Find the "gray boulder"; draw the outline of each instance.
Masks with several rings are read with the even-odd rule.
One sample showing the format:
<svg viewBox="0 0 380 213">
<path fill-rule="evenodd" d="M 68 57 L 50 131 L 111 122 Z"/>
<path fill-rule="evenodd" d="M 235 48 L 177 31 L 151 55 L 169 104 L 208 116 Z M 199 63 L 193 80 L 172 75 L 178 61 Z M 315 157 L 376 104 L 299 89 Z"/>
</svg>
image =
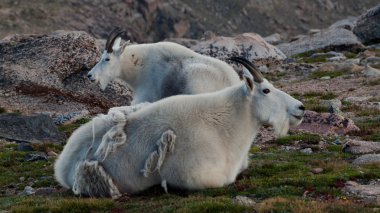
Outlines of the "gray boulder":
<svg viewBox="0 0 380 213">
<path fill-rule="evenodd" d="M 344 152 L 355 154 L 361 154 L 376 153 L 380 153 L 380 143 L 378 142 L 363 141 L 348 139 L 350 140 L 347 140 L 344 146 L 343 151 Z"/>
<path fill-rule="evenodd" d="M 74 31 L 57 31 L 50 35 L 16 35 L 10 36 L 0 41 L 0 102 L 3 108 L 22 111 L 27 113 L 40 112 L 67 112 L 87 109 L 92 113 L 106 112 L 110 107 L 124 105 L 130 104 L 131 93 L 126 86 L 121 83 L 111 85 L 105 91 L 101 91 L 99 87 L 85 78 L 87 71 L 96 64 L 100 56 L 100 50 L 96 47 L 96 43 L 95 39 L 84 32 Z"/>
<path fill-rule="evenodd" d="M 0 114 L 0 138 L 22 142 L 38 143 L 49 142 L 62 143 L 66 140 L 66 136 L 62 132 L 58 131 L 57 127 L 49 116 L 45 115 L 34 115 L 28 116 L 13 114 Z"/>
<path fill-rule="evenodd" d="M 380 41 L 380 4 L 377 5 L 377 6 L 369 10 L 364 14 L 363 14 L 359 17 L 353 30 L 353 31 L 358 38 L 364 43 L 379 43 Z"/>
<path fill-rule="evenodd" d="M 355 159 L 353 162 L 354 165 L 361 165 L 375 163 L 380 163 L 380 154 L 367 154 L 362 156 L 361 156 Z"/>
<path fill-rule="evenodd" d="M 190 48 L 195 51 L 202 54 L 211 56 L 219 59 L 224 60 L 229 57 L 234 56 L 240 56 L 246 58 L 254 63 L 258 66 L 261 71 L 273 70 L 277 68 L 282 62 L 286 57 L 279 49 L 265 41 L 261 36 L 255 33 L 246 33 L 233 37 L 224 37 L 220 36 L 212 37 L 211 39 L 203 41 Z"/>
<path fill-rule="evenodd" d="M 356 51 L 364 47 L 355 35 L 350 31 L 346 29 L 340 28 L 329 28 L 331 29 L 324 30 L 318 33 L 312 35 L 306 36 L 294 41 L 289 43 L 283 43 L 276 46 L 288 57 L 302 53 L 309 52 L 315 52 L 325 50 L 329 50 L 340 51 L 344 50 L 351 51 Z"/>
<path fill-rule="evenodd" d="M 351 16 L 349 17 L 345 18 L 347 19 L 340 20 L 332 24 L 329 28 L 330 29 L 336 28 L 340 28 L 352 31 L 355 25 L 358 18 L 356 17 Z"/>
</svg>

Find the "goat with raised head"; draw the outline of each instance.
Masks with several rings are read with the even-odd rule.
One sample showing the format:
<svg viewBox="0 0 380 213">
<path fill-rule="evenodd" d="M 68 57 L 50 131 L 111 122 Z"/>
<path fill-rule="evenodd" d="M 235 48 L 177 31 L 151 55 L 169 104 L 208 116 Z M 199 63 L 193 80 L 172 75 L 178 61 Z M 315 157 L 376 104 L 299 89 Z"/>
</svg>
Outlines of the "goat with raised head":
<svg viewBox="0 0 380 213">
<path fill-rule="evenodd" d="M 55 164 L 55 176 L 62 185 L 73 190 L 77 194 L 95 196 L 108 196 L 117 197 L 124 193 L 131 194 L 144 190 L 154 185 L 160 184 L 166 189 L 167 184 L 174 187 L 189 189 L 200 189 L 223 186 L 234 182 L 237 175 L 246 165 L 246 159 L 253 139 L 259 131 L 260 127 L 265 124 L 273 126 L 277 134 L 285 135 L 290 125 L 297 125 L 301 122 L 305 109 L 301 102 L 274 87 L 258 72 L 250 62 L 240 58 L 231 59 L 243 64 L 250 72 L 245 71 L 243 83 L 226 88 L 220 91 L 205 94 L 172 96 L 150 104 L 123 117 L 123 112 L 119 119 L 109 119 L 109 114 L 98 122 L 96 118 L 74 132 Z M 95 124 L 96 128 L 93 134 L 91 126 Z M 109 120 L 118 121 L 113 123 Z"/>
<path fill-rule="evenodd" d="M 105 49 L 98 64 L 88 73 L 88 78 L 93 81 L 99 82 L 102 89 L 105 89 L 111 80 L 116 79 L 121 79 L 128 83 L 134 91 L 134 98 L 132 104 L 144 102 L 153 102 L 161 99 L 167 97 L 180 94 L 196 94 L 216 91 L 240 82 L 239 76 L 230 65 L 220 60 L 199 54 L 179 44 L 168 42 L 162 42 L 146 44 L 125 44 L 120 47 L 121 39 L 120 35 L 123 33 L 120 29 L 116 29 L 110 33 L 107 40 Z"/>
</svg>

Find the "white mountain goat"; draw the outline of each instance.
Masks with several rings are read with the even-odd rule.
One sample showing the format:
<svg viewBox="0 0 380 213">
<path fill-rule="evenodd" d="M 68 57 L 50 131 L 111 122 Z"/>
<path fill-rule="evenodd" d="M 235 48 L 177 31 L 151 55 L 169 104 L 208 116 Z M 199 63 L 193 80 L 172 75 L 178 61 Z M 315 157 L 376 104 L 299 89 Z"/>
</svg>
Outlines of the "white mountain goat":
<svg viewBox="0 0 380 213">
<path fill-rule="evenodd" d="M 134 98 L 132 104 L 144 102 L 154 102 L 163 98 L 180 94 L 196 94 L 216 91 L 238 83 L 240 82 L 239 76 L 233 68 L 223 61 L 207 56 L 202 55 L 176 43 L 166 42 L 153 43 L 149 44 L 120 45 L 121 40 L 120 35 L 122 32 L 117 28 L 110 33 L 106 43 L 106 49 L 103 53 L 100 60 L 97 64 L 88 74 L 88 78 L 99 83 L 103 91 L 112 79 L 121 79 L 128 83 L 134 91 Z"/>
<path fill-rule="evenodd" d="M 220 187 L 232 183 L 241 170 L 245 168 L 248 152 L 253 139 L 259 131 L 260 127 L 265 124 L 273 126 L 277 134 L 284 135 L 288 130 L 289 126 L 297 125 L 301 122 L 305 109 L 302 103 L 284 92 L 273 87 L 254 67 L 250 62 L 240 58 L 231 59 L 240 62 L 252 73 L 254 77 L 247 71 L 244 75 L 244 83 L 229 87 L 217 92 L 193 95 L 182 95 L 169 97 L 145 106 L 141 105 L 134 106 L 133 112 L 127 113 L 116 110 L 91 121 L 74 132 L 64 148 L 55 165 L 55 178 L 64 186 L 71 189 L 77 194 L 100 197 L 111 196 L 116 198 L 122 194 L 135 194 L 154 185 L 161 184 L 166 191 L 167 184 L 174 187 L 194 190 L 215 187 Z"/>
</svg>

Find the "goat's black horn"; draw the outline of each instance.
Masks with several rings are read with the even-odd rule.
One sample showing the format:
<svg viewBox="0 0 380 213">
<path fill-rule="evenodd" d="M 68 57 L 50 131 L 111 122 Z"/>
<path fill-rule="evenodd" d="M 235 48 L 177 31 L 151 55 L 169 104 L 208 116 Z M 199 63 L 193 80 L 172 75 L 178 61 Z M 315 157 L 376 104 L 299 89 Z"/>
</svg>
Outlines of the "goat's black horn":
<svg viewBox="0 0 380 213">
<path fill-rule="evenodd" d="M 259 72 L 255 65 L 251 63 L 251 62 L 244 58 L 238 57 L 231 57 L 226 60 L 228 60 L 240 63 L 241 64 L 246 68 L 247 68 L 249 72 L 253 75 L 254 79 L 254 81 L 258 83 L 262 83 L 264 78 L 260 71 Z"/>
<path fill-rule="evenodd" d="M 123 33 L 125 32 L 123 31 L 118 27 L 116 27 L 109 35 L 107 39 L 106 45 L 105 47 L 107 51 L 107 53 L 112 53 L 113 51 L 112 47 L 117 37 L 118 37 Z"/>
</svg>

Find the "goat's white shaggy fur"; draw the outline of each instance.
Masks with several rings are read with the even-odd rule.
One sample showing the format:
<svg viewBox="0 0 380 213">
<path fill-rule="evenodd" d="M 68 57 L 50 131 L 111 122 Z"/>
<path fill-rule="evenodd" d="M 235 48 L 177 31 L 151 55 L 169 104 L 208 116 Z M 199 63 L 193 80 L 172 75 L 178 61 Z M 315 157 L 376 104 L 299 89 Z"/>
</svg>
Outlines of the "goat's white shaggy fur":
<svg viewBox="0 0 380 213">
<path fill-rule="evenodd" d="M 93 196 L 108 196 L 117 197 L 124 193 L 134 194 L 154 185 L 160 184 L 166 189 L 167 184 L 171 186 L 188 189 L 199 189 L 224 186 L 233 182 L 240 171 L 248 167 L 247 156 L 252 141 L 263 124 L 273 125 L 277 133 L 281 135 L 286 133 L 290 125 L 296 125 L 300 123 L 304 112 L 302 103 L 283 92 L 275 88 L 266 79 L 261 83 L 253 82 L 251 78 L 245 77 L 245 83 L 229 87 L 220 91 L 206 94 L 173 96 L 144 106 L 129 114 L 128 107 L 119 108 L 108 115 L 101 116 L 76 130 L 70 138 L 55 165 L 55 174 L 58 181 L 64 186 L 72 189 L 77 194 Z M 121 118 L 115 119 L 111 117 L 115 112 L 123 114 Z M 108 130 L 117 132 L 112 133 L 116 138 L 106 136 Z M 95 128 L 95 139 L 92 138 L 92 124 Z M 262 91 L 266 91 L 270 89 L 270 94 Z"/>
<path fill-rule="evenodd" d="M 120 46 L 120 38 L 117 38 L 113 46 L 113 52 L 104 51 L 99 62 L 88 74 L 89 79 L 100 83 L 101 88 L 104 90 L 111 80 L 118 78 L 123 80 L 129 84 L 134 90 L 134 99 L 132 104 L 144 102 L 153 102 L 161 99 L 167 97 L 180 94 L 196 94 L 216 91 L 238 83 L 240 82 L 239 76 L 230 65 L 220 60 L 199 54 L 179 44 L 168 42 L 163 42 L 147 44 L 137 44 Z"/>
</svg>

